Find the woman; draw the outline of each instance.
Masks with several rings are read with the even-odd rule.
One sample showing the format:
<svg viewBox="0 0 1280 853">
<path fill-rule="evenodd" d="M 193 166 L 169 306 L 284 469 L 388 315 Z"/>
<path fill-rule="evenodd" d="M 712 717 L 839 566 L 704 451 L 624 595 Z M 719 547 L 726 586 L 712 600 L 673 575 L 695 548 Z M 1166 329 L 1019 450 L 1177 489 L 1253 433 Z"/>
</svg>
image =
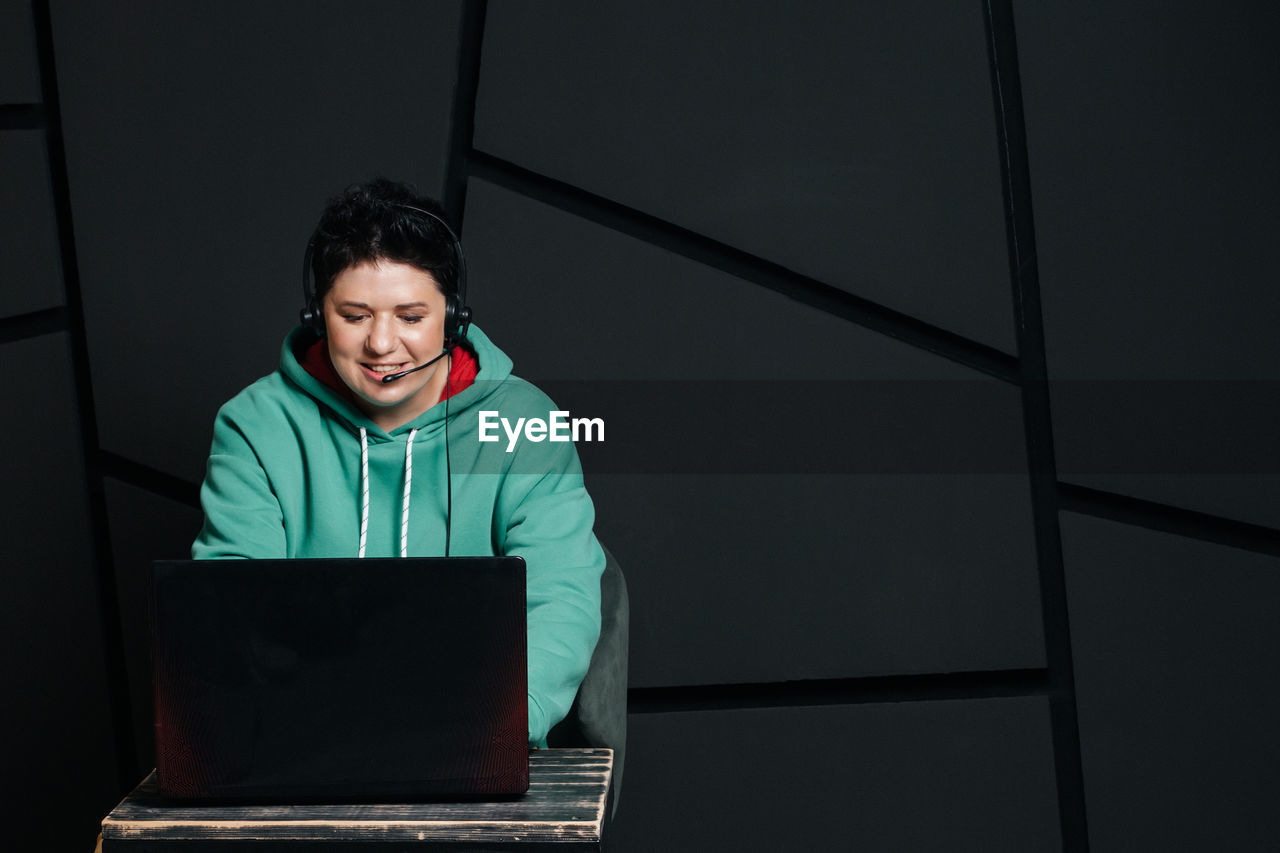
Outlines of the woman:
<svg viewBox="0 0 1280 853">
<path fill-rule="evenodd" d="M 600 627 L 599 579 L 606 559 L 592 532 L 594 513 L 572 442 L 490 440 L 479 431 L 481 411 L 490 419 L 547 418 L 556 406 L 535 387 L 511 375 L 511 360 L 469 321 L 462 250 L 440 216 L 438 205 L 404 185 L 381 179 L 351 188 L 327 205 L 307 250 L 312 279 L 302 324 L 286 337 L 277 370 L 242 391 L 219 411 L 201 498 L 206 520 L 192 551 L 195 558 L 256 558 L 357 556 L 516 555 L 525 558 L 527 575 L 529 743 L 545 747 L 547 732 L 567 714 L 587 667 Z"/>
</svg>

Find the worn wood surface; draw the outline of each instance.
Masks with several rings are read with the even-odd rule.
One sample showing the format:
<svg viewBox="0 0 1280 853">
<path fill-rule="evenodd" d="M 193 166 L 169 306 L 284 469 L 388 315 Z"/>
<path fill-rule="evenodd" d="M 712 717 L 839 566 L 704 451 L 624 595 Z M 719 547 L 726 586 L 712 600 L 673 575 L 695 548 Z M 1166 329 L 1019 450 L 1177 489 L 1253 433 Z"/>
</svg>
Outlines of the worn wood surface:
<svg viewBox="0 0 1280 853">
<path fill-rule="evenodd" d="M 417 849 L 439 846 L 457 850 L 540 847 L 551 843 L 561 850 L 566 843 L 577 849 L 599 849 L 602 841 L 606 800 L 613 762 L 611 749 L 551 749 L 534 751 L 530 756 L 530 790 L 525 796 L 505 801 L 318 805 L 172 806 L 158 798 L 154 772 L 114 809 L 102 823 L 103 853 L 121 851 L 206 849 L 224 842 L 232 850 L 253 841 L 253 849 L 299 849 L 315 842 L 325 842 L 324 849 L 344 850 L 343 842 L 362 847 L 375 842 L 385 851 L 408 846 Z"/>
</svg>

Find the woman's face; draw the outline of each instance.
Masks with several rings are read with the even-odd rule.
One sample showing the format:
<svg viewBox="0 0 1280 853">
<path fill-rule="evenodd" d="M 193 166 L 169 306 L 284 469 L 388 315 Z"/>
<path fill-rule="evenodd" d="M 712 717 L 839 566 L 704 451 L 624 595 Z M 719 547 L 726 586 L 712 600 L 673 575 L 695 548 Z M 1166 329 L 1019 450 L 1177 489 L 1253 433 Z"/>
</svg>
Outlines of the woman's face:
<svg viewBox="0 0 1280 853">
<path fill-rule="evenodd" d="M 427 368 L 388 383 L 382 383 L 383 376 L 415 368 L 443 352 L 446 299 L 431 274 L 410 265 L 385 261 L 363 263 L 340 272 L 324 299 L 324 313 L 329 355 L 338 374 L 355 396 L 360 409 L 383 430 L 391 430 L 417 417 L 439 401 L 448 372 L 449 359 L 443 359 Z"/>
</svg>

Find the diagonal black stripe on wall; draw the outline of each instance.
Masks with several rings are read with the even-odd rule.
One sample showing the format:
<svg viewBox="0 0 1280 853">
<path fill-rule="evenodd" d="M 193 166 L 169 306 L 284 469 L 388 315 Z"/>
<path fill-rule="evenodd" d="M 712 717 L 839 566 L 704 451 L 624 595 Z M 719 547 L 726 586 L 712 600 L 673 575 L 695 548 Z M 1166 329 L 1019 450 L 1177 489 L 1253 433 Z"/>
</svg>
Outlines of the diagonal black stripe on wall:
<svg viewBox="0 0 1280 853">
<path fill-rule="evenodd" d="M 474 128 L 487 0 L 465 0 L 461 17 L 458 59 L 443 198 L 443 208 L 461 236 L 465 210 L 467 181 L 467 163 L 473 147 Z"/>
<path fill-rule="evenodd" d="M 1156 531 L 1164 532 L 1271 556 L 1280 556 L 1280 532 L 1272 528 L 1224 518 L 1148 500 L 1117 494 L 1069 483 L 1058 483 L 1059 506 L 1063 510 L 1119 522 Z"/>
<path fill-rule="evenodd" d="M 135 745 L 117 592 L 99 454 L 98 434 L 87 344 L 67 168 L 61 121 L 49 0 L 39 0 L 33 4 L 41 93 L 48 121 L 46 139 L 66 298 L 65 321 L 72 354 L 74 379 L 94 547 L 94 566 L 100 610 L 111 717 L 117 757 L 117 783 L 122 792 L 136 784 L 140 769 L 134 766 Z"/>
<path fill-rule="evenodd" d="M 1041 668 L 998 671 L 832 679 L 798 680 L 784 682 L 635 688 L 628 690 L 628 712 L 634 714 L 799 706 L 841 705 L 1002 698 L 1046 695 L 1048 691 L 1047 672 Z"/>
<path fill-rule="evenodd" d="M 471 152 L 472 175 L 626 235 L 771 290 L 802 303 L 1007 382 L 1015 382 L 1018 372 L 1016 359 L 1000 351 L 893 310 L 741 250 L 621 204 L 516 165 L 480 151 Z"/>
<path fill-rule="evenodd" d="M 0 344 L 1 344 L 66 330 L 67 326 L 67 310 L 60 306 L 43 310 L 0 319 Z"/>
<path fill-rule="evenodd" d="M 134 461 L 109 451 L 102 451 L 100 455 L 101 472 L 103 476 L 107 476 L 189 507 L 197 509 L 201 508 L 199 496 L 200 486 L 153 467 Z"/>
<path fill-rule="evenodd" d="M 1050 413 L 1044 333 L 1036 255 L 1029 166 L 1014 22 L 1011 0 L 986 0 L 984 5 L 1005 208 L 1008 249 L 1021 368 L 1024 420 L 1048 667 L 1049 697 L 1063 849 L 1071 852 L 1089 849 L 1079 729 L 1058 509 L 1057 478 Z"/>
</svg>

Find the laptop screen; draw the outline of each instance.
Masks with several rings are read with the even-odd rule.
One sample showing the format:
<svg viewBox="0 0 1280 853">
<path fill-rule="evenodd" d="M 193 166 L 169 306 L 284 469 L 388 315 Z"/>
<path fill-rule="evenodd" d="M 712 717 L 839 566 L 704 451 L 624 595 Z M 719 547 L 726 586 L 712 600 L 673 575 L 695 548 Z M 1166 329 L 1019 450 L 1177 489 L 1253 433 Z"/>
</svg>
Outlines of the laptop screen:
<svg viewBox="0 0 1280 853">
<path fill-rule="evenodd" d="M 163 796 L 185 799 L 282 802 L 404 800 L 522 793 L 528 785 L 524 560 L 509 558 L 431 558 L 165 561 L 154 564 L 152 616 L 158 782 Z"/>
</svg>

